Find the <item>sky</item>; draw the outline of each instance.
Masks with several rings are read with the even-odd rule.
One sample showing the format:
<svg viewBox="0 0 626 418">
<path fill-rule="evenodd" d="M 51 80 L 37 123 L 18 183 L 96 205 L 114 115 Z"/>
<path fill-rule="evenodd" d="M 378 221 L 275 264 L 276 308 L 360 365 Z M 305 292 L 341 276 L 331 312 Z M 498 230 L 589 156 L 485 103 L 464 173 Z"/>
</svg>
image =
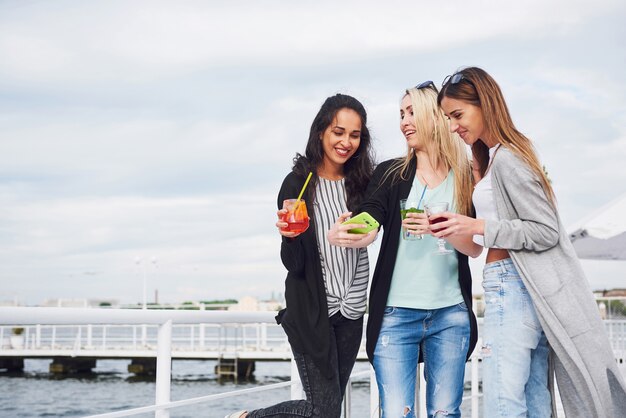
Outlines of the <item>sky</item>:
<svg viewBox="0 0 626 418">
<path fill-rule="evenodd" d="M 285 270 L 279 259 L 280 238 L 275 228 L 277 192 L 296 152 L 303 152 L 311 122 L 325 98 L 339 92 L 355 96 L 366 106 L 377 162 L 405 154 L 405 142 L 399 131 L 399 101 L 405 89 L 428 79 L 440 83 L 458 68 L 474 65 L 484 68 L 500 83 L 517 128 L 533 140 L 555 188 L 563 223 L 568 226 L 626 192 L 626 3 L 618 0 L 580 1 L 401 1 L 291 2 L 269 1 L 23 1 L 0 1 L 0 300 L 32 305 L 54 298 L 116 299 L 123 303 L 141 303 L 145 280 L 149 302 L 157 289 L 160 303 L 256 296 L 263 299 L 283 292 Z M 625 261 L 582 261 L 592 288 L 626 287 Z M 479 293 L 483 258 L 472 261 L 475 293 Z M 376 242 L 370 250 L 373 265 L 379 250 Z"/>
</svg>

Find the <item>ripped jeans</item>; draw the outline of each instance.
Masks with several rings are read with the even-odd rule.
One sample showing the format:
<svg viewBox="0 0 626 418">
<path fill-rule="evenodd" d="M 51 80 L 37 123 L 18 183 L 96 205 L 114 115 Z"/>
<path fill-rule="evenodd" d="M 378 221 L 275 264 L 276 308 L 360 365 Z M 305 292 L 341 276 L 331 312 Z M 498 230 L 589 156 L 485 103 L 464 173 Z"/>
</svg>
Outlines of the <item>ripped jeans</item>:
<svg viewBox="0 0 626 418">
<path fill-rule="evenodd" d="M 545 418 L 551 416 L 551 400 L 548 388 L 548 343 L 527 290 L 511 258 L 486 264 L 483 273 L 483 283 L 485 303 L 482 356 L 483 380 L 483 414 L 484 418 L 504 417 Z"/>
<path fill-rule="evenodd" d="M 460 408 L 462 400 L 466 358 L 469 345 L 470 329 L 468 310 L 464 302 L 440 309 L 426 310 L 396 307 L 386 307 L 380 332 L 374 353 L 373 363 L 380 395 L 383 418 L 415 418 L 415 389 L 419 352 L 422 351 L 426 384 L 426 404 L 428 417 L 461 417 Z"/>
</svg>

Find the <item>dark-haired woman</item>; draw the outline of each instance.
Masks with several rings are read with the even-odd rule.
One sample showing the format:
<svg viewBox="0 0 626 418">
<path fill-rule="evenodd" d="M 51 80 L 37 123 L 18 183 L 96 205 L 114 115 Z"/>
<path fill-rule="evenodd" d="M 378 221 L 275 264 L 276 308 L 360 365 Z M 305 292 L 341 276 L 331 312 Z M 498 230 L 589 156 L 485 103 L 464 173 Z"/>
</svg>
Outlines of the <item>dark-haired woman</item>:
<svg viewBox="0 0 626 418">
<path fill-rule="evenodd" d="M 470 67 L 453 74 L 444 84 L 437 100 L 450 121 L 450 130 L 457 133 L 472 148 L 480 179 L 474 188 L 473 201 L 477 214 L 476 219 L 452 213 L 444 215 L 448 220 L 437 225 L 446 229 L 433 235 L 448 238 L 461 235 L 472 236 L 488 250 L 483 281 L 486 302 L 482 351 L 484 406 L 484 417 L 552 417 L 548 353 L 553 350 L 556 376 L 563 405 L 567 417 L 617 418 L 626 416 L 626 387 L 616 363 L 593 297 L 572 245 L 558 215 L 554 193 L 530 140 L 516 129 L 509 114 L 502 92 L 493 78 L 480 68 Z"/>
<path fill-rule="evenodd" d="M 283 200 L 297 197 L 309 173 L 313 173 L 305 198 L 310 218 L 310 227 L 300 234 L 286 231 L 287 223 L 280 220 L 275 224 L 282 237 L 281 258 L 287 270 L 285 295 L 287 307 L 277 317 L 288 337 L 307 400 L 293 400 L 250 412 L 240 411 L 227 417 L 306 417 L 339 418 L 344 392 L 358 353 L 361 341 L 369 271 L 368 255 L 366 249 L 332 247 L 325 238 L 326 233 L 341 214 L 359 205 L 373 170 L 370 135 L 366 125 L 367 119 L 365 109 L 359 101 L 348 95 L 337 94 L 326 99 L 312 124 L 305 155 L 296 154 L 292 171 L 287 175 L 278 194 L 279 220 L 286 212 L 283 206 Z M 365 246 L 375 239 L 376 232 L 361 236 Z"/>
</svg>

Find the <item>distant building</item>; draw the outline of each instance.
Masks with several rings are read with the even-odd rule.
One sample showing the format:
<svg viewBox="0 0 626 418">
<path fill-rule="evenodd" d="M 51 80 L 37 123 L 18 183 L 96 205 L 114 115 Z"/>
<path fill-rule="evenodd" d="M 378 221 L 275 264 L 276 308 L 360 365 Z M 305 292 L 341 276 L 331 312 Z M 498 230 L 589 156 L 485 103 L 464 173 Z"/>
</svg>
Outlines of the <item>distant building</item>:
<svg viewBox="0 0 626 418">
<path fill-rule="evenodd" d="M 237 304 L 229 307 L 228 310 L 231 311 L 259 311 L 259 304 L 257 299 L 249 296 L 244 297 L 240 298 Z"/>
<path fill-rule="evenodd" d="M 116 299 L 85 299 L 79 298 L 75 299 L 67 298 L 69 299 L 61 298 L 54 298 L 50 299 L 45 299 L 41 305 L 43 307 L 62 307 L 81 308 L 92 307 L 96 308 L 105 307 L 119 307 L 119 301 Z"/>
<path fill-rule="evenodd" d="M 604 297 L 626 297 L 626 289 L 620 288 L 622 289 L 615 289 L 607 290 L 602 292 Z"/>
<path fill-rule="evenodd" d="M 82 308 L 89 307 L 89 303 L 87 299 L 71 299 L 54 298 L 50 299 L 45 299 L 41 305 L 43 307 L 63 307 Z"/>
<path fill-rule="evenodd" d="M 246 296 L 241 298 L 240 298 L 237 304 L 233 305 L 228 308 L 229 311 L 276 311 L 282 308 L 283 304 L 276 300 L 272 300 L 260 301 L 254 297 Z"/>
<path fill-rule="evenodd" d="M 259 302 L 259 310 L 264 311 L 277 311 L 283 308 L 284 307 L 283 303 L 277 300 L 271 299 L 273 300 L 268 300 Z"/>
</svg>

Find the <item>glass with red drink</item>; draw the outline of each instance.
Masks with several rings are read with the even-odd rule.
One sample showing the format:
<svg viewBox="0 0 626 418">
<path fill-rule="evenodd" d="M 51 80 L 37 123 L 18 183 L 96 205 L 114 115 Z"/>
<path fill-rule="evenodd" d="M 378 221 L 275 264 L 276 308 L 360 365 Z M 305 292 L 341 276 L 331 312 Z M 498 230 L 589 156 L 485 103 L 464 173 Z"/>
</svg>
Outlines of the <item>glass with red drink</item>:
<svg viewBox="0 0 626 418">
<path fill-rule="evenodd" d="M 281 216 L 281 220 L 288 224 L 286 228 L 283 228 L 283 231 L 294 232 L 299 234 L 305 232 L 309 226 L 309 219 L 306 205 L 303 199 L 298 200 L 296 199 L 286 199 L 283 203 L 283 209 L 287 209 L 289 211 Z"/>
<path fill-rule="evenodd" d="M 432 225 L 448 220 L 444 217 L 435 215 L 448 211 L 449 207 L 448 202 L 435 202 L 423 205 L 428 216 L 429 224 Z M 438 248 L 433 254 L 440 255 L 445 255 L 453 253 L 453 251 L 446 248 L 445 245 L 445 240 L 440 237 L 437 241 Z M 434 233 L 440 232 L 443 228 L 433 228 L 432 231 Z"/>
</svg>

